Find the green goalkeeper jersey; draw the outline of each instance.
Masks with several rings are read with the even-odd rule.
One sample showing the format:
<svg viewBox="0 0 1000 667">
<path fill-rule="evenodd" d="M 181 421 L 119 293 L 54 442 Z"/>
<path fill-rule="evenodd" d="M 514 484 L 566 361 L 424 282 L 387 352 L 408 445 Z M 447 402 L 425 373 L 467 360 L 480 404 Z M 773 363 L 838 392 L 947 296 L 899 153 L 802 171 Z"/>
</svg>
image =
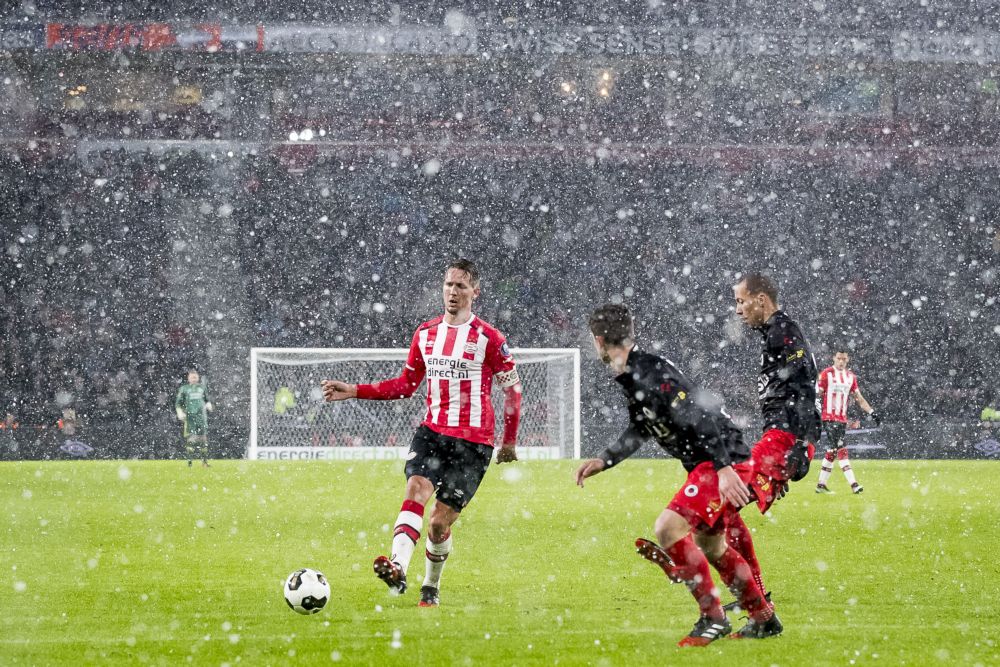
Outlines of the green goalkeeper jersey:
<svg viewBox="0 0 1000 667">
<path fill-rule="evenodd" d="M 177 394 L 175 405 L 176 409 L 185 413 L 187 419 L 204 419 L 206 410 L 206 407 L 209 403 L 204 386 L 200 383 L 196 384 L 192 384 L 188 383 L 181 386 Z"/>
</svg>

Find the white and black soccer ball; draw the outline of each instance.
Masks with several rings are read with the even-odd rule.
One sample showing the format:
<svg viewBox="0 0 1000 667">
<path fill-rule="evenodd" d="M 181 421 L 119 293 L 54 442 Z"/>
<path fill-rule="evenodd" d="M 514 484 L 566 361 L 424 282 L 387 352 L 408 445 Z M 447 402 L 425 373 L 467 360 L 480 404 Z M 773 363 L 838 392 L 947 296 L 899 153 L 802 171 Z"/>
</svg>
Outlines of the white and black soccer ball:
<svg viewBox="0 0 1000 667">
<path fill-rule="evenodd" d="M 330 597 L 330 587 L 326 578 L 321 572 L 308 568 L 304 568 L 292 572 L 285 581 L 283 591 L 285 600 L 289 607 L 297 613 L 305 615 L 318 613 L 324 608 Z"/>
</svg>

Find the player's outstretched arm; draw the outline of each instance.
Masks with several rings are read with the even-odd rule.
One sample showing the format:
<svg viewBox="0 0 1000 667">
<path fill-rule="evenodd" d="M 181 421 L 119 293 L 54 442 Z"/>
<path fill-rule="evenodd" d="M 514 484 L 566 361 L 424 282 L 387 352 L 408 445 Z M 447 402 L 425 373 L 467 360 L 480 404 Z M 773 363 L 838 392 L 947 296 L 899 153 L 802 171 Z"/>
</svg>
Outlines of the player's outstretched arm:
<svg viewBox="0 0 1000 667">
<path fill-rule="evenodd" d="M 327 402 L 332 402 L 344 400 L 357 397 L 357 385 L 350 384 L 334 380 L 325 380 L 321 382 L 324 398 Z"/>
<path fill-rule="evenodd" d="M 394 400 L 411 397 L 415 393 L 425 376 L 426 370 L 419 342 L 419 330 L 414 335 L 407 360 L 402 371 L 398 377 L 370 384 L 349 385 L 345 383 L 330 383 L 340 385 L 339 390 L 346 391 L 349 395 L 339 398 L 330 398 L 326 400 L 342 400 L 346 398 L 357 398 L 363 400 Z M 341 396 L 338 392 L 333 396 Z"/>
<path fill-rule="evenodd" d="M 577 471 L 576 482 L 582 488 L 584 479 L 616 465 L 636 452 L 642 444 L 645 437 L 639 433 L 634 424 L 630 425 L 617 440 L 602 452 L 598 458 L 586 460 Z"/>
<path fill-rule="evenodd" d="M 584 461 L 575 473 L 576 484 L 582 488 L 584 485 L 584 479 L 597 474 L 606 468 L 605 463 L 601 458 L 595 458 Z"/>
</svg>

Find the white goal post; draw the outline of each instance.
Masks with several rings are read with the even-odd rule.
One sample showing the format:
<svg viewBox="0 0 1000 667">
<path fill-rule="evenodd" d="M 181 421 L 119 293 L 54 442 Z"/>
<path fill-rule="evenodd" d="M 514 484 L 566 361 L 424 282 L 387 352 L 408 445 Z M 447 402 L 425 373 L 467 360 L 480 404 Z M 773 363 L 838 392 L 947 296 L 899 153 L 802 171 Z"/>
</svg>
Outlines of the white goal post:
<svg viewBox="0 0 1000 667">
<path fill-rule="evenodd" d="M 399 376 L 407 357 L 408 349 L 374 348 L 251 348 L 250 407 L 251 427 L 247 458 L 270 460 L 316 459 L 323 460 L 404 459 L 410 440 L 426 411 L 426 393 L 422 384 L 411 398 L 389 401 L 355 400 L 327 403 L 323 399 L 320 384 L 323 379 L 336 379 L 351 383 L 374 382 Z M 523 388 L 517 456 L 524 459 L 580 458 L 580 352 L 578 348 L 513 348 Z M 501 428 L 503 392 L 494 384 L 493 399 L 498 441 Z"/>
</svg>

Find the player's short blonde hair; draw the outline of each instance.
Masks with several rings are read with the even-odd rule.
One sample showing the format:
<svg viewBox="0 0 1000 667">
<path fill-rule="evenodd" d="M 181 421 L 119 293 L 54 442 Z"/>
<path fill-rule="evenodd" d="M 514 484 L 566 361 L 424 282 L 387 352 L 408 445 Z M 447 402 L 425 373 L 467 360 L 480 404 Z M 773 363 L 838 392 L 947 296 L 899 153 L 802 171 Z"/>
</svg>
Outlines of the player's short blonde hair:
<svg viewBox="0 0 1000 667">
<path fill-rule="evenodd" d="M 773 279 L 766 275 L 758 272 L 750 272 L 740 281 L 745 284 L 748 293 L 753 296 L 759 294 L 763 294 L 776 304 L 778 300 L 778 285 Z"/>
</svg>

